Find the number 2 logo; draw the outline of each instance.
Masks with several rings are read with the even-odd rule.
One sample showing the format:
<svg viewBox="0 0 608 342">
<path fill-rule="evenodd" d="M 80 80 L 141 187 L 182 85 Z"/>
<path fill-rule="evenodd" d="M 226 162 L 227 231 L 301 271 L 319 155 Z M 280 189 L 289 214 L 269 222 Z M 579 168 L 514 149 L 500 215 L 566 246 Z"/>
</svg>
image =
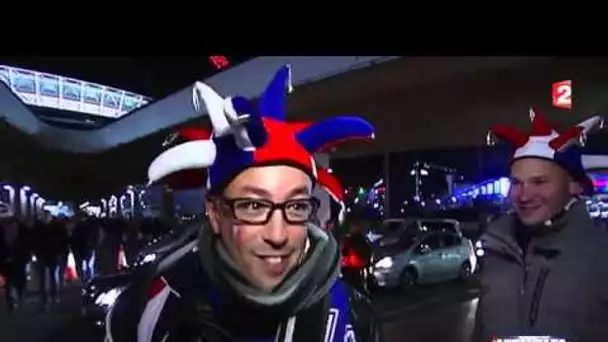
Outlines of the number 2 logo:
<svg viewBox="0 0 608 342">
<path fill-rule="evenodd" d="M 562 81 L 553 83 L 552 94 L 553 106 L 557 108 L 570 109 L 572 108 L 572 80 L 566 80 Z"/>
</svg>

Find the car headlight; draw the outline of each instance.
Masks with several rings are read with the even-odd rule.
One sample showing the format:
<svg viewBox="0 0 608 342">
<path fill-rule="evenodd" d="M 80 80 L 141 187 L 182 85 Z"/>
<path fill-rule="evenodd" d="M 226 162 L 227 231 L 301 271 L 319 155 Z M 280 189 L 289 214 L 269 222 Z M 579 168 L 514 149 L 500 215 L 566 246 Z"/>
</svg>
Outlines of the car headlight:
<svg viewBox="0 0 608 342">
<path fill-rule="evenodd" d="M 380 268 L 391 268 L 393 264 L 393 261 L 391 257 L 384 257 L 375 264 L 375 267 Z"/>
<path fill-rule="evenodd" d="M 479 240 L 475 242 L 475 248 L 482 248 L 483 246 L 482 242 L 483 241 Z"/>
<path fill-rule="evenodd" d="M 149 253 L 142 257 L 141 256 L 133 263 L 132 267 L 138 267 L 151 262 L 155 261 L 157 257 L 156 253 Z"/>
<path fill-rule="evenodd" d="M 143 264 L 147 263 L 152 262 L 156 259 L 156 255 L 155 253 L 151 253 L 146 255 L 145 255 L 143 259 L 142 259 L 140 263 Z"/>
<path fill-rule="evenodd" d="M 95 300 L 95 304 L 99 305 L 100 306 L 112 306 L 116 301 L 119 296 L 122 292 L 124 288 L 113 288 L 98 295 L 96 299 Z"/>
</svg>

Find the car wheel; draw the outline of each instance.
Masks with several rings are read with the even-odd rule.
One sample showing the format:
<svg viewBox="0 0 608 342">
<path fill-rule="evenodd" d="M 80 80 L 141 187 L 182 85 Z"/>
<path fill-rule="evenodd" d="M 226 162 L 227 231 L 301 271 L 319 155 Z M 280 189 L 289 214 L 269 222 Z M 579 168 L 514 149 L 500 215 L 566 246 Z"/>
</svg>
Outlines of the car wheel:
<svg viewBox="0 0 608 342">
<path fill-rule="evenodd" d="M 462 280 L 466 280 L 470 278 L 472 274 L 471 266 L 469 262 L 467 261 L 466 261 L 461 265 L 459 273 L 459 278 Z"/>
<path fill-rule="evenodd" d="M 417 273 L 414 268 L 408 268 L 403 271 L 400 277 L 400 289 L 403 291 L 407 291 L 413 288 L 417 283 L 418 278 Z"/>
</svg>

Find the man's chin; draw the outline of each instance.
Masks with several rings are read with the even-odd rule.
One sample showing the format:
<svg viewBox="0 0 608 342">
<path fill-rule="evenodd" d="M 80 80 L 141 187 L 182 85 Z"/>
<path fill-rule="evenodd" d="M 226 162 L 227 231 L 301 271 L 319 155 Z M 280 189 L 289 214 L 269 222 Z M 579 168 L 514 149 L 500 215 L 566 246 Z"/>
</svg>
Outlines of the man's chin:
<svg viewBox="0 0 608 342">
<path fill-rule="evenodd" d="M 271 292 L 284 281 L 290 272 L 293 267 L 287 267 L 284 271 L 279 274 L 273 274 L 267 270 L 263 269 L 253 275 L 256 278 L 250 279 L 250 280 L 256 288 L 265 292 Z"/>
<path fill-rule="evenodd" d="M 521 222 L 522 222 L 524 226 L 536 226 L 545 222 L 544 215 L 543 216 L 539 215 L 520 215 L 519 218 Z"/>
<path fill-rule="evenodd" d="M 517 215 L 520 222 L 526 226 L 533 226 L 544 221 L 541 219 L 545 216 L 539 211 L 539 208 L 531 209 L 532 208 L 527 209 L 523 208 L 517 208 Z"/>
<path fill-rule="evenodd" d="M 252 281 L 252 282 L 256 288 L 264 292 L 269 293 L 276 289 L 282 282 L 285 278 L 285 276 L 281 276 L 280 278 L 274 278 L 266 277 L 263 279 L 258 278 Z"/>
</svg>

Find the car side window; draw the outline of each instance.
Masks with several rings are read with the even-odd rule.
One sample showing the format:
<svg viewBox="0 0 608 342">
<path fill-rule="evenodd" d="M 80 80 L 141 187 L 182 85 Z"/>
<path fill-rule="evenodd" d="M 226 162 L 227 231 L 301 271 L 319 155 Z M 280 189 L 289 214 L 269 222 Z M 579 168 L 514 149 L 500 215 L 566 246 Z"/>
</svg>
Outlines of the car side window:
<svg viewBox="0 0 608 342">
<path fill-rule="evenodd" d="M 400 234 L 400 239 L 406 240 L 408 241 L 417 236 L 419 236 L 420 232 L 417 222 L 413 222 L 406 225 L 406 224 L 403 225 L 401 230 L 399 234 Z"/>
<path fill-rule="evenodd" d="M 433 234 L 428 236 L 421 240 L 417 248 L 418 255 L 419 254 L 426 254 L 430 252 L 441 248 L 441 241 L 438 234 Z"/>
<path fill-rule="evenodd" d="M 461 244 L 461 239 L 457 235 L 449 233 L 447 233 L 442 235 L 441 237 L 443 241 L 443 246 L 446 248 L 457 246 Z"/>
</svg>

